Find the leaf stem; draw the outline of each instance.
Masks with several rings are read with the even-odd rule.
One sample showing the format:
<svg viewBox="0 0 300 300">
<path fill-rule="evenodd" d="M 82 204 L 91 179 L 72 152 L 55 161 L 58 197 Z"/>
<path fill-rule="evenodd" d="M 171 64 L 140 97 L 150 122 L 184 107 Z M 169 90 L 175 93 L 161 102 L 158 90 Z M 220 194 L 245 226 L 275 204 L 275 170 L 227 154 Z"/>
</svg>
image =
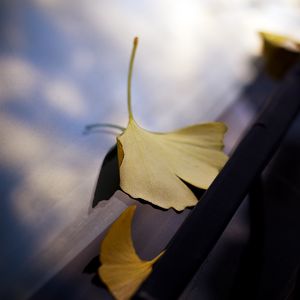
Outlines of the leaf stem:
<svg viewBox="0 0 300 300">
<path fill-rule="evenodd" d="M 123 127 L 118 125 L 106 123 L 98 123 L 94 124 L 86 125 L 85 128 L 84 133 L 88 133 L 93 132 L 94 129 L 97 128 L 110 128 L 117 129 L 121 131 L 123 131 L 126 129 Z"/>
<path fill-rule="evenodd" d="M 133 46 L 131 54 L 130 62 L 129 67 L 128 77 L 127 86 L 127 99 L 128 107 L 129 119 L 133 119 L 132 109 L 131 104 L 131 83 L 133 70 L 133 66 L 135 57 L 136 51 L 138 44 L 138 39 L 139 38 L 135 37 L 133 42 Z"/>
</svg>

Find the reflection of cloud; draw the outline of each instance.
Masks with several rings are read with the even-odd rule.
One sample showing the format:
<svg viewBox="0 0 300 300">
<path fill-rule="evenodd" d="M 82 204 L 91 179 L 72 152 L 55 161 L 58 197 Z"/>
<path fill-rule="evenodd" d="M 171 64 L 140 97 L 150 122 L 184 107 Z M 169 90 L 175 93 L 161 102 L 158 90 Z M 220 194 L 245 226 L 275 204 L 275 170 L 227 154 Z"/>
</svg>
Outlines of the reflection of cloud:
<svg viewBox="0 0 300 300">
<path fill-rule="evenodd" d="M 28 226 L 41 221 L 44 217 L 45 210 L 51 216 L 55 210 L 55 218 L 56 222 L 55 229 L 48 231 L 45 235 L 45 231 L 43 234 L 44 243 L 48 235 L 56 234 L 56 230 L 60 227 L 60 218 L 62 218 L 61 212 L 54 207 L 60 206 L 62 210 L 67 209 L 66 204 L 60 205 L 58 204 L 64 197 L 69 198 L 68 193 L 81 182 L 80 178 L 74 169 L 65 165 L 60 165 L 55 161 L 50 160 L 33 166 L 25 171 L 26 176 L 25 176 L 23 181 L 15 190 L 12 195 L 12 200 L 14 204 L 14 209 L 18 216 L 18 220 Z M 43 226 L 41 226 L 39 230 L 43 230 Z M 72 204 L 68 202 L 67 206 Z"/>
<path fill-rule="evenodd" d="M 70 80 L 66 80 L 62 78 L 58 79 L 53 79 L 36 68 L 26 60 L 16 57 L 0 57 L 0 102 L 4 103 L 7 101 L 27 101 L 31 102 L 35 99 L 34 95 L 39 89 L 44 97 L 40 100 L 45 100 L 49 106 L 71 117 L 80 118 L 87 114 L 87 106 L 78 87 Z M 85 68 L 89 68 L 92 63 L 92 58 L 88 55 L 83 53 L 76 57 L 77 61 L 76 67 L 81 69 Z"/>
<path fill-rule="evenodd" d="M 40 0 L 35 0 L 43 10 L 54 18 L 57 25 L 66 35 L 82 39 L 83 35 L 93 43 L 93 47 L 100 49 L 102 55 L 96 58 L 98 69 L 109 63 L 109 69 L 115 72 L 122 70 L 125 79 L 132 38 L 137 34 L 141 39 L 140 48 L 138 52 L 135 70 L 133 103 L 135 112 L 147 128 L 155 130 L 168 130 L 191 123 L 216 118 L 235 98 L 240 86 L 252 76 L 249 60 L 250 55 L 257 55 L 260 43 L 255 32 L 265 26 L 270 28 L 275 25 L 293 31 L 300 26 L 295 22 L 297 14 L 291 1 L 279 1 L 275 6 L 273 1 L 230 1 L 223 0 L 209 1 L 199 1 L 191 0 L 184 2 L 179 0 L 155 1 L 113 1 L 105 3 L 91 0 L 83 1 L 69 1 L 57 2 L 50 7 Z M 117 66 L 114 51 L 118 51 L 121 65 L 119 70 Z M 211 84 L 218 82 L 218 88 L 212 88 Z M 166 110 L 166 114 L 161 114 L 162 109 Z M 112 76 L 110 82 L 115 82 Z"/>
<path fill-rule="evenodd" d="M 6 165 L 11 168 L 16 170 L 22 176 L 23 180 L 19 186 L 14 190 L 11 204 L 18 215 L 18 220 L 30 226 L 35 225 L 39 222 L 43 223 L 43 212 L 47 211 L 49 215 L 54 214 L 62 217 L 61 222 L 68 222 L 68 215 L 72 216 L 85 207 L 88 207 L 89 198 L 91 194 L 91 190 L 85 195 L 78 195 L 70 197 L 74 190 L 84 183 L 89 182 L 88 187 L 93 189 L 93 179 L 96 175 L 99 163 L 88 157 L 81 151 L 75 143 L 69 144 L 57 136 L 49 135 L 45 136 L 42 132 L 35 128 L 19 122 L 12 118 L 1 116 L 0 123 L 0 134 L 2 138 L 0 153 L 1 157 L 0 161 L 2 166 Z M 74 206 L 72 201 L 78 201 L 78 197 L 82 197 L 81 201 Z M 57 221 L 55 225 L 56 229 L 63 225 Z M 45 238 L 47 234 L 47 228 L 44 228 Z M 42 225 L 38 230 L 42 230 Z"/>
<path fill-rule="evenodd" d="M 61 1 L 59 0 L 33 0 L 33 2 L 34 2 L 42 7 L 46 8 L 48 9 L 57 7 L 61 5 Z M 75 0 L 74 2 L 76 2 Z"/>
<path fill-rule="evenodd" d="M 79 90 L 73 83 L 66 81 L 62 79 L 58 79 L 54 81 L 48 81 L 45 85 L 43 90 L 45 97 L 48 102 L 48 104 L 62 112 L 72 117 L 80 117 L 86 114 L 86 107 L 84 103 L 84 100 L 81 95 Z"/>
<path fill-rule="evenodd" d="M 62 257 L 55 257 L 51 246 L 62 231 L 72 223 L 77 224 L 76 221 L 87 215 L 88 208 L 99 166 L 99 158 L 90 155 L 85 148 L 80 146 L 84 137 L 79 135 L 77 141 L 69 142 L 50 132 L 46 135 L 44 130 L 31 125 L 31 126 L 7 115 L 0 114 L 0 135 L 2 139 L 0 149 L 0 166 L 4 169 L 8 168 L 19 176 L 20 180 L 16 186 L 14 182 L 10 182 L 10 197 L 1 200 L 2 207 L 9 208 L 1 217 L 2 224 L 9 226 L 10 222 L 17 223 L 22 228 L 22 232 L 18 232 L 17 242 L 11 240 L 9 230 L 1 233 L 1 240 L 5 245 L 1 252 L 3 264 L 1 263 L 2 270 L 7 273 L 7 277 L 2 283 L 0 293 L 11 286 L 25 287 L 24 292 L 28 292 L 26 285 L 26 276 L 32 276 L 32 288 L 43 276 L 47 277 L 52 266 L 46 263 L 54 261 L 59 264 Z M 10 272 L 11 265 L 4 263 L 8 254 L 7 261 L 17 254 L 19 262 L 17 269 L 24 272 Z M 32 248 L 30 252 L 18 251 L 29 242 Z M 46 250 L 51 259 L 44 261 L 45 257 L 40 257 L 39 253 Z M 39 274 L 35 268 L 41 264 L 46 264 L 43 272 Z M 64 236 L 66 244 L 71 248 L 71 236 Z M 73 234 L 77 234 L 77 229 L 71 227 L 70 230 Z M 34 258 L 34 264 L 27 265 L 29 259 Z M 8 280 L 8 286 L 2 284 Z M 13 281 L 9 281 L 12 276 Z"/>
<path fill-rule="evenodd" d="M 47 150 L 44 146 L 44 142 L 45 138 L 38 134 L 38 131 L 30 128 L 18 121 L 5 116 L 6 115 L 1 115 L 0 122 L 0 130 L 2 141 L 0 150 L 1 152 L 1 162 L 4 163 L 13 168 L 18 168 L 19 171 L 23 171 L 23 168 L 29 167 L 35 160 L 40 161 L 45 154 L 47 154 Z"/>
<path fill-rule="evenodd" d="M 82 49 L 77 49 L 79 50 L 74 50 L 74 53 L 71 54 L 71 64 L 75 71 L 76 71 L 79 73 L 90 71 L 93 66 L 94 66 L 96 62 L 96 58 L 94 56 L 90 51 Z"/>
<path fill-rule="evenodd" d="M 0 166 L 17 174 L 20 181 L 16 182 L 9 182 L 9 196 L 1 200 L 1 207 L 5 208 L 1 217 L 1 223 L 4 227 L 1 233 L 1 240 L 4 244 L 0 252 L 2 257 L 1 268 L 7 275 L 0 286 L 0 293 L 7 291 L 10 296 L 6 299 L 21 299 L 16 295 L 21 289 L 23 298 L 56 271 L 72 258 L 73 253 L 80 250 L 97 235 L 103 223 L 103 219 L 86 234 L 84 226 L 89 219 L 87 215 L 89 205 L 100 164 L 100 155 L 93 155 L 94 151 L 86 148 L 88 141 L 86 137 L 79 134 L 75 140 L 66 140 L 59 135 L 20 120 L 0 112 L 0 134 L 1 138 L 0 153 Z M 100 136 L 96 145 L 99 153 L 103 153 L 102 145 Z M 12 271 L 11 266 L 14 256 L 18 256 L 18 264 Z M 17 233 L 12 237 L 10 231 L 17 224 L 13 232 Z M 30 252 L 23 250 L 30 244 Z M 111 218 L 112 214 L 106 215 L 104 219 Z M 84 237 L 84 245 L 79 237 Z"/>
<path fill-rule="evenodd" d="M 35 86 L 36 82 L 39 77 L 38 71 L 30 64 L 24 60 L 17 57 L 10 56 L 8 57 L 5 56 L 0 58 L 0 101 L 6 100 L 10 98 L 18 98 L 22 100 L 22 101 L 26 100 L 32 90 Z"/>
</svg>

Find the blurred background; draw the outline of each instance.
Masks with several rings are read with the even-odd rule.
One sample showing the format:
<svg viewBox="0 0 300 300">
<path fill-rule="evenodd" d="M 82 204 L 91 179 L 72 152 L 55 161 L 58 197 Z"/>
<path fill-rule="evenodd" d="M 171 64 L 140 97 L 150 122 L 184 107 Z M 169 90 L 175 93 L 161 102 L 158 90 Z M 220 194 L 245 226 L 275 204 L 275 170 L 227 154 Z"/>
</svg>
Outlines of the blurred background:
<svg viewBox="0 0 300 300">
<path fill-rule="evenodd" d="M 126 126 L 128 119 L 126 100 L 126 79 L 133 37 L 137 35 L 140 39 L 134 70 L 132 106 L 137 122 L 145 128 L 155 131 L 167 131 L 191 124 L 218 119 L 220 115 L 237 101 L 244 87 L 255 78 L 257 71 L 254 61 L 260 54 L 261 44 L 257 31 L 263 30 L 290 35 L 300 40 L 300 0 L 244 0 L 133 1 L 71 0 L 29 0 L 25 1 L 1 0 L 0 7 L 0 182 L 1 197 L 0 206 L 0 267 L 1 271 L 0 296 L 4 299 L 26 299 L 91 241 L 99 232 L 95 230 L 87 235 L 85 229 L 91 217 L 89 209 L 96 181 L 103 158 L 115 141 L 116 133 L 84 135 L 83 130 L 86 124 L 102 122 Z M 240 124 L 248 125 L 246 106 L 240 115 Z M 229 135 L 227 148 L 234 144 Z"/>
</svg>

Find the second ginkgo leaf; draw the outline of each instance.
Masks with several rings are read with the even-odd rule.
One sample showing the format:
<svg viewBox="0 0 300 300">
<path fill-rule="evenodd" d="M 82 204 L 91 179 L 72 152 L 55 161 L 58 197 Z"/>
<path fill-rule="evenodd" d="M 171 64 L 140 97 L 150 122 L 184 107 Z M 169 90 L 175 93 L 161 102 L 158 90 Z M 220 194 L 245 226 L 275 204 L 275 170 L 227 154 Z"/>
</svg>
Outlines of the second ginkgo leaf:
<svg viewBox="0 0 300 300">
<path fill-rule="evenodd" d="M 132 220 L 137 206 L 131 206 L 127 208 L 113 224 L 108 231 L 101 244 L 100 255 L 101 266 L 98 271 L 100 277 L 110 290 L 115 299 L 120 300 L 129 300 L 141 284 L 148 276 L 152 270 L 152 265 L 160 258 L 163 253 L 162 252 L 150 261 L 142 260 L 137 254 L 135 250 L 132 238 Z"/>
</svg>

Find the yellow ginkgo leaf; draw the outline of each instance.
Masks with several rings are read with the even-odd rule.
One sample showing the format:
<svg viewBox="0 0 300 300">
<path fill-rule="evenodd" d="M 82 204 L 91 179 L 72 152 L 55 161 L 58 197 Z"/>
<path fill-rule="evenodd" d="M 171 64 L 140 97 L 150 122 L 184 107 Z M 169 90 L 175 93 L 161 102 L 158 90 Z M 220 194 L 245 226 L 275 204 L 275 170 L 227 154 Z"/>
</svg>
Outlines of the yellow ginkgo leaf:
<svg viewBox="0 0 300 300">
<path fill-rule="evenodd" d="M 266 69 L 269 74 L 273 77 L 277 79 L 282 78 L 289 69 L 296 63 L 300 60 L 300 42 L 290 37 L 266 32 L 260 32 L 263 42 L 263 56 L 266 62 Z"/>
<path fill-rule="evenodd" d="M 167 133 L 158 133 L 150 132 L 138 126 L 133 117 L 131 106 L 131 82 L 133 63 L 137 46 L 137 38 L 135 39 L 131 57 L 128 78 L 128 101 L 129 121 L 128 126 L 122 134 L 117 137 L 118 155 L 120 170 L 120 185 L 123 190 L 131 196 L 135 198 L 140 198 L 166 209 L 172 207 L 179 211 L 189 206 L 193 206 L 197 203 L 197 199 L 184 182 L 191 184 L 199 188 L 207 189 L 227 160 L 227 156 L 223 152 L 223 139 L 226 128 L 225 124 L 218 122 L 206 123 L 183 128 L 173 132 Z"/>
<path fill-rule="evenodd" d="M 152 271 L 152 265 L 159 259 L 163 252 L 150 261 L 145 261 L 140 259 L 135 250 L 133 245 L 131 229 L 132 219 L 137 206 L 131 206 L 127 208 L 113 224 L 106 235 L 101 244 L 100 253 L 100 257 L 101 265 L 98 272 L 102 280 L 108 287 L 113 296 L 118 300 L 124 300 L 129 299 L 136 291 L 141 284 Z"/>
<path fill-rule="evenodd" d="M 276 34 L 268 32 L 260 32 L 261 37 L 262 35 L 263 40 L 276 47 L 284 48 L 290 51 L 296 52 L 300 52 L 300 42 L 295 39 L 292 38 L 287 36 Z"/>
</svg>

